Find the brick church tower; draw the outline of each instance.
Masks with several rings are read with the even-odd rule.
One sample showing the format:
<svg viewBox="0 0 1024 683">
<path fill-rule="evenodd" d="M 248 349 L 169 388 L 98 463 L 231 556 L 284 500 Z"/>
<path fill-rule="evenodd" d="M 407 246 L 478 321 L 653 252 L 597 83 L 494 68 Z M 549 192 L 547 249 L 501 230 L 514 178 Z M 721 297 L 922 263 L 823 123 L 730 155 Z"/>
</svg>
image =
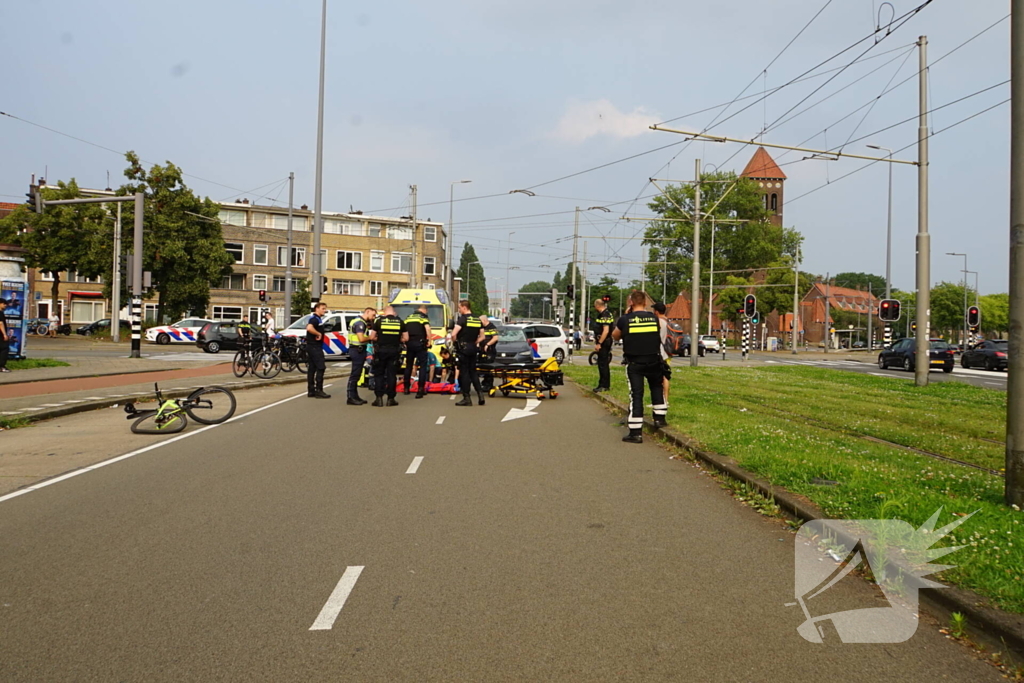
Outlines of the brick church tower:
<svg viewBox="0 0 1024 683">
<path fill-rule="evenodd" d="M 765 209 L 772 214 L 771 219 L 772 224 L 781 227 L 783 222 L 784 186 L 787 177 L 768 153 L 764 147 L 759 147 L 741 174 L 741 177 L 749 178 L 757 184 L 763 197 Z"/>
</svg>

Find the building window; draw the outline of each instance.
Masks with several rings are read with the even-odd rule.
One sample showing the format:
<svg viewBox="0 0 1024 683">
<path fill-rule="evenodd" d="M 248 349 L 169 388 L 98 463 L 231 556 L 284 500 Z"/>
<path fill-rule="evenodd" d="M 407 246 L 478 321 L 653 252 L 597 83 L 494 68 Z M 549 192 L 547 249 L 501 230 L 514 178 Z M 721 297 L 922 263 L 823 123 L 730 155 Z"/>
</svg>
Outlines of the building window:
<svg viewBox="0 0 1024 683">
<path fill-rule="evenodd" d="M 331 280 L 331 292 L 335 294 L 347 294 L 353 296 L 363 296 L 363 280 Z"/>
<path fill-rule="evenodd" d="M 368 236 L 373 237 L 383 237 L 383 229 L 381 225 L 376 223 L 368 223 Z"/>
<path fill-rule="evenodd" d="M 223 276 L 220 287 L 222 289 L 245 289 L 245 275 L 238 273 Z"/>
<path fill-rule="evenodd" d="M 437 227 L 428 225 L 423 227 L 424 233 L 424 240 L 428 242 L 436 242 L 437 238 Z"/>
<path fill-rule="evenodd" d="M 275 275 L 272 280 L 272 292 L 284 292 L 285 290 L 286 278 L 283 276 L 277 276 Z M 293 281 L 293 283 L 293 293 L 295 290 Z"/>
<path fill-rule="evenodd" d="M 242 316 L 242 308 L 235 306 L 212 306 L 214 320 L 240 320 Z"/>
<path fill-rule="evenodd" d="M 354 236 L 363 236 L 362 224 L 354 223 L 336 220 L 324 220 L 324 233 L 349 235 Z"/>
<path fill-rule="evenodd" d="M 370 251 L 370 270 L 375 273 L 384 273 L 384 251 Z"/>
<path fill-rule="evenodd" d="M 244 263 L 244 244 L 240 243 L 225 243 L 225 248 L 228 253 L 233 256 L 236 263 Z"/>
<path fill-rule="evenodd" d="M 771 198 L 771 211 L 777 211 L 778 207 L 778 196 L 776 193 L 772 193 Z"/>
<path fill-rule="evenodd" d="M 388 226 L 387 233 L 388 239 L 407 240 L 413 240 L 413 230 L 411 226 L 398 225 Z"/>
<path fill-rule="evenodd" d="M 431 290 L 435 289 L 435 285 L 432 283 L 424 283 L 423 287 L 426 289 L 431 289 Z"/>
<path fill-rule="evenodd" d="M 369 281 L 369 294 L 372 296 L 383 296 L 383 281 Z"/>
<path fill-rule="evenodd" d="M 292 247 L 292 261 L 291 266 L 305 268 L 306 249 L 301 247 Z M 278 246 L 277 260 L 278 266 L 283 266 L 287 265 L 287 246 Z"/>
<path fill-rule="evenodd" d="M 253 254 L 253 264 L 258 265 L 268 265 L 268 245 L 256 245 L 254 245 Z"/>
<path fill-rule="evenodd" d="M 391 272 L 396 273 L 411 273 L 412 263 L 412 258 L 410 253 L 394 252 L 391 256 Z"/>
<path fill-rule="evenodd" d="M 158 304 L 151 304 L 147 303 L 144 307 L 144 322 L 151 325 L 158 324 Z"/>
<path fill-rule="evenodd" d="M 252 227 L 266 228 L 271 227 L 270 216 L 265 213 L 253 213 L 251 218 L 252 222 Z"/>
<path fill-rule="evenodd" d="M 424 257 L 423 264 L 423 275 L 436 275 L 436 257 Z"/>
<path fill-rule="evenodd" d="M 263 275 L 253 274 L 252 277 L 252 289 L 257 291 L 262 290 L 268 290 L 268 279 L 267 275 Z"/>
<path fill-rule="evenodd" d="M 39 278 L 44 281 L 53 281 L 54 278 L 52 273 L 49 271 L 39 271 Z"/>
<path fill-rule="evenodd" d="M 103 280 L 99 277 L 91 278 L 80 275 L 75 271 L 69 271 L 64 274 L 64 281 L 67 283 L 92 284 L 101 284 Z"/>
<path fill-rule="evenodd" d="M 336 252 L 336 268 L 340 270 L 362 270 L 362 252 L 344 251 L 340 250 Z"/>
<path fill-rule="evenodd" d="M 73 300 L 71 303 L 71 323 L 90 323 L 105 317 L 105 302 L 101 301 L 83 300 Z"/>
<path fill-rule="evenodd" d="M 218 215 L 219 221 L 223 224 L 238 226 L 246 226 L 246 214 L 244 211 L 220 210 Z"/>
<path fill-rule="evenodd" d="M 263 323 L 262 316 L 263 308 L 259 307 L 248 307 L 248 316 L 249 322 L 255 326 L 262 328 Z"/>
</svg>

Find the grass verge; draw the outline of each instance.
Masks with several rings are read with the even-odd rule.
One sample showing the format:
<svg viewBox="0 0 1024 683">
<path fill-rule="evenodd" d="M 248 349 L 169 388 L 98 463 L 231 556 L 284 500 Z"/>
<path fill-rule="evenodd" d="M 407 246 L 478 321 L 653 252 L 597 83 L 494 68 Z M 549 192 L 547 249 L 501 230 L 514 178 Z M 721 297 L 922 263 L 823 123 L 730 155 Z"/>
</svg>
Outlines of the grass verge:
<svg viewBox="0 0 1024 683">
<path fill-rule="evenodd" d="M 21 370 L 44 367 L 64 367 L 69 366 L 69 363 L 53 359 L 43 358 L 30 358 L 22 360 L 10 360 L 6 366 L 12 370 Z"/>
<path fill-rule="evenodd" d="M 939 580 L 979 592 L 1002 609 L 1024 614 L 1024 512 L 1004 506 L 1002 477 L 859 438 L 860 433 L 922 448 L 962 460 L 1002 468 L 1001 446 L 984 440 L 1000 437 L 1004 422 L 1005 393 L 954 382 L 935 383 L 923 389 L 899 380 L 807 367 L 757 368 L 675 368 L 673 373 L 668 420 L 671 426 L 699 442 L 703 448 L 733 458 L 750 472 L 811 500 L 829 517 L 852 519 L 898 518 L 919 526 L 942 506 L 939 524 L 979 511 L 939 545 L 964 545 L 946 559 L 957 566 L 938 575 Z M 562 366 L 565 373 L 585 386 L 595 386 L 598 377 L 595 366 Z M 625 404 L 629 398 L 624 373 L 613 371 L 611 395 Z M 800 416 L 814 417 L 814 423 L 801 423 Z"/>
</svg>

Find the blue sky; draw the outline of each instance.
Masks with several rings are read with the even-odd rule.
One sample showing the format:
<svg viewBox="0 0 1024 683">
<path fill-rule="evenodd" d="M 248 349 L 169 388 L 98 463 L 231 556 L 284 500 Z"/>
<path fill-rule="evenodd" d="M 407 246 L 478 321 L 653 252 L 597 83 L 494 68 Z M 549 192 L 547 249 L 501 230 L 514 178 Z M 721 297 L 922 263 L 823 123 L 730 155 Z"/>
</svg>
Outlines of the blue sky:
<svg viewBox="0 0 1024 683">
<path fill-rule="evenodd" d="M 471 241 L 486 265 L 490 288 L 501 289 L 507 263 L 514 288 L 567 263 L 574 206 L 612 205 L 613 213 L 586 212 L 580 233 L 610 237 L 589 242 L 592 276 L 636 277 L 639 244 L 610 238 L 632 236 L 642 225 L 616 220 L 626 212 L 646 216 L 647 178 L 691 178 L 695 158 L 739 172 L 754 149 L 708 143 L 681 145 L 536 188 L 537 197 L 506 194 L 675 142 L 679 136 L 647 130 L 649 124 L 683 115 L 673 126 L 703 130 L 720 110 L 685 116 L 745 94 L 779 86 L 872 32 L 877 11 L 887 24 L 890 11 L 875 0 L 834 0 L 765 73 L 768 64 L 824 4 L 825 0 L 703 2 L 555 0 L 342 3 L 329 0 L 324 209 L 408 214 L 408 185 L 419 185 L 420 217 L 447 220 L 450 181 L 472 179 L 455 189 L 455 242 Z M 0 110 L 115 150 L 133 149 L 149 162 L 173 161 L 184 169 L 194 190 L 214 198 L 287 199 L 280 182 L 295 170 L 297 204 L 313 204 L 320 0 L 180 0 L 174 4 L 107 0 L 97 3 L 23 0 L 0 7 L 0 59 L 6 65 Z M 963 260 L 943 254 L 966 251 L 984 294 L 1008 290 L 1008 108 L 1006 104 L 931 139 L 932 280 L 958 281 Z M 935 0 L 796 110 L 837 94 L 765 135 L 768 142 L 829 148 L 916 115 L 916 78 L 879 99 L 875 106 L 838 121 L 917 71 L 912 42 L 926 33 L 931 63 L 1008 14 L 1007 2 Z M 814 272 L 868 271 L 883 274 L 887 169 L 881 163 L 837 181 L 864 162 L 811 160 L 787 165 L 785 222 L 806 235 L 804 269 Z M 32 173 L 99 187 L 122 181 L 123 159 L 113 153 L 1 116 L 0 200 L 19 201 Z M 931 101 L 934 108 L 1008 79 L 1008 24 L 1006 20 L 930 68 Z M 912 290 L 917 197 L 915 166 L 895 167 L 893 286 Z M 708 131 L 748 140 L 826 81 L 831 74 L 784 89 Z M 1007 84 L 934 113 L 932 128 L 937 131 L 1010 96 Z M 899 149 L 916 140 L 915 121 L 850 144 L 845 151 L 866 154 L 868 142 Z M 872 45 L 867 41 L 828 65 L 842 66 Z M 895 13 L 900 16 L 920 3 L 896 0 Z M 778 155 L 780 164 L 803 155 Z M 913 146 L 898 156 L 913 160 Z"/>
</svg>

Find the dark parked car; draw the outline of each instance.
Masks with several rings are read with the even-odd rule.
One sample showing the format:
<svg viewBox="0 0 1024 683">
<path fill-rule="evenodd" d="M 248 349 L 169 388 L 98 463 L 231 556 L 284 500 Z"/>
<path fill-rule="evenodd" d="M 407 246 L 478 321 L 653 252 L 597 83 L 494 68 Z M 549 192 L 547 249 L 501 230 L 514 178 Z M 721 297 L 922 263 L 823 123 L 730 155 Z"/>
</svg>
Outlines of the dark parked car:
<svg viewBox="0 0 1024 683">
<path fill-rule="evenodd" d="M 675 354 L 681 356 L 686 357 L 690 355 L 691 339 L 690 335 L 680 333 L 674 335 L 673 327 L 676 323 L 670 322 L 669 333 L 669 340 L 675 350 Z M 699 357 L 704 357 L 707 350 L 702 340 L 698 337 L 698 353 Z"/>
<path fill-rule="evenodd" d="M 984 340 L 971 349 L 961 355 L 961 364 L 963 368 L 982 367 L 990 371 L 1007 370 L 1008 366 L 1008 340 L 995 339 L 997 340 Z"/>
<path fill-rule="evenodd" d="M 76 333 L 80 335 L 89 335 L 104 332 L 110 333 L 111 321 L 109 318 L 104 318 L 82 326 L 77 329 Z M 120 330 L 130 332 L 131 330 L 131 322 L 124 320 L 120 320 Z"/>
<path fill-rule="evenodd" d="M 237 350 L 241 347 L 239 330 L 237 321 L 207 322 L 199 331 L 196 336 L 196 345 L 207 353 L 217 353 L 221 350 Z"/>
<path fill-rule="evenodd" d="M 522 328 L 518 327 L 498 326 L 499 340 L 496 345 L 494 364 L 503 365 L 527 363 L 540 363 L 540 359 L 534 359 L 532 349 Z"/>
<path fill-rule="evenodd" d="M 905 338 L 897 341 L 888 349 L 883 350 L 878 357 L 878 368 L 885 369 L 892 367 L 897 367 L 914 372 L 916 364 L 916 353 L 915 346 L 916 342 L 914 338 Z M 929 356 L 930 368 L 942 369 L 945 373 L 952 373 L 954 365 L 954 347 L 940 339 L 931 339 L 929 343 Z"/>
</svg>

